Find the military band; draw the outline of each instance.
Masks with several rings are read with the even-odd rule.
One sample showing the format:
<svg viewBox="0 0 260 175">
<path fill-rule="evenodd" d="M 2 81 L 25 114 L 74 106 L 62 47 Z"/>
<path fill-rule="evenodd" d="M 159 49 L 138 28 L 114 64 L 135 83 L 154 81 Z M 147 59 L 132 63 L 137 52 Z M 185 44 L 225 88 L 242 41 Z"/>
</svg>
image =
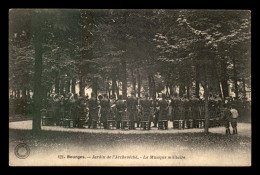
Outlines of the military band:
<svg viewBox="0 0 260 175">
<path fill-rule="evenodd" d="M 94 93 L 91 93 L 91 98 L 90 98 L 88 103 L 89 105 L 89 115 L 88 124 L 88 128 L 89 128 L 93 127 L 91 128 L 95 129 L 97 128 L 97 124 L 99 116 L 99 102 L 96 98 Z"/>
<path fill-rule="evenodd" d="M 49 118 L 48 125 L 67 125 L 65 121 L 69 121 L 73 122 L 73 127 L 84 128 L 84 126 L 95 129 L 102 127 L 105 129 L 109 129 L 114 126 L 117 129 L 128 129 L 130 130 L 138 128 L 149 130 L 153 127 L 157 127 L 159 129 L 169 129 L 168 125 L 169 121 L 173 123 L 173 129 L 205 128 L 205 100 L 195 96 L 187 97 L 187 94 L 180 97 L 175 93 L 171 98 L 167 98 L 165 94 L 162 94 L 161 98 L 154 99 L 150 98 L 148 94 L 143 94 L 142 98 L 135 97 L 135 93 L 133 91 L 130 96 L 125 100 L 120 94 L 117 100 L 114 95 L 109 98 L 107 94 L 99 95 L 98 97 L 93 93 L 91 93 L 91 98 L 85 97 L 79 97 L 75 94 L 69 93 L 65 95 L 52 94 L 43 102 L 43 106 L 45 118 Z M 226 108 L 231 108 L 232 101 L 228 98 L 223 100 L 217 95 L 211 95 L 210 93 L 208 102 L 209 118 L 209 127 L 225 126 L 225 122 L 223 120 Z M 236 122 L 232 122 L 233 125 L 236 131 Z"/>
<path fill-rule="evenodd" d="M 136 113 L 138 104 L 138 101 L 136 97 L 134 96 L 135 94 L 136 93 L 132 92 L 130 97 L 126 99 L 127 104 L 126 107 L 127 105 L 127 110 L 130 122 L 130 128 L 128 129 L 135 129 L 135 122 L 137 121 L 137 117 Z"/>
<path fill-rule="evenodd" d="M 102 123 L 105 130 L 106 128 L 107 130 L 107 122 L 108 118 L 110 118 L 109 114 L 110 115 L 111 115 L 110 112 L 110 102 L 106 94 L 105 93 L 102 97 L 101 95 L 100 106 L 101 108 L 100 112 L 101 110 L 100 115 L 101 113 L 100 119 L 100 123 Z"/>
<path fill-rule="evenodd" d="M 127 101 L 123 100 L 122 95 L 119 95 L 118 101 L 115 102 L 116 106 L 116 125 L 117 123 L 116 128 L 118 129 L 123 128 L 129 123 L 125 123 L 129 120 L 127 118 L 126 111 L 127 107 L 126 102 Z"/>
<path fill-rule="evenodd" d="M 140 112 L 141 122 L 141 126 L 144 130 L 148 129 L 148 131 L 151 127 L 151 123 L 153 115 L 153 105 L 152 100 L 149 99 L 148 94 L 145 94 L 145 98 L 140 100 Z"/>
</svg>

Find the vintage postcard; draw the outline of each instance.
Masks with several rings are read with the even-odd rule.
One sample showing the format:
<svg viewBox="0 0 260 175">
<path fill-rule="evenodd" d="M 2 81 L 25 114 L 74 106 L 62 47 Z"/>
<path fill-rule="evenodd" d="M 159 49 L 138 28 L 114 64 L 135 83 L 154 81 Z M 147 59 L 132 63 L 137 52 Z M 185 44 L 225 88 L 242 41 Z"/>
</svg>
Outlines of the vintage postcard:
<svg viewBox="0 0 260 175">
<path fill-rule="evenodd" d="M 9 166 L 206 166 L 251 166 L 251 10 L 238 10 L 132 9 L 9 9 Z"/>
</svg>

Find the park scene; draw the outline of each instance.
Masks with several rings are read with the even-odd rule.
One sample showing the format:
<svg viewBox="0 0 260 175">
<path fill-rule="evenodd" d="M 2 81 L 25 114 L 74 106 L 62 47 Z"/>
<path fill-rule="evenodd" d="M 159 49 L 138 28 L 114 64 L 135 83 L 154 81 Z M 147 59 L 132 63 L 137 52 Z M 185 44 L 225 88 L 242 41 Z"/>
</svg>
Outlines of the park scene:
<svg viewBox="0 0 260 175">
<path fill-rule="evenodd" d="M 9 166 L 16 166 L 251 166 L 251 13 L 246 10 L 195 10 L 133 9 L 9 9 Z"/>
</svg>

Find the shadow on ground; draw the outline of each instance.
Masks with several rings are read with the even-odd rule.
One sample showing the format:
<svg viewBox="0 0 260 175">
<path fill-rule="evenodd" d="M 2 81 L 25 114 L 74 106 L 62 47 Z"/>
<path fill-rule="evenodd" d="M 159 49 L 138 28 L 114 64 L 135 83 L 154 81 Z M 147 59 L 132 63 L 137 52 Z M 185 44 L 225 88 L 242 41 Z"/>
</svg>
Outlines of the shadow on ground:
<svg viewBox="0 0 260 175">
<path fill-rule="evenodd" d="M 16 158 L 13 153 L 16 145 L 20 143 L 25 143 L 31 148 L 31 154 L 26 165 L 30 165 L 37 162 L 40 165 L 44 164 L 53 165 L 65 165 L 67 161 L 58 163 L 57 155 L 82 155 L 91 157 L 94 155 L 125 155 L 134 154 L 138 156 L 149 155 L 161 156 L 164 155 L 182 155 L 187 158 L 184 162 L 174 161 L 168 161 L 163 164 L 168 166 L 175 165 L 218 165 L 222 166 L 235 165 L 250 165 L 251 153 L 251 138 L 246 136 L 234 135 L 226 135 L 215 133 L 210 133 L 206 136 L 203 132 L 197 133 L 174 133 L 122 134 L 100 133 L 65 132 L 43 130 L 39 133 L 35 133 L 31 130 L 9 129 L 9 153 L 11 160 L 17 160 L 19 165 L 23 165 L 21 161 Z M 162 165 L 162 159 L 160 164 L 157 160 L 141 161 L 132 162 L 133 165 Z M 75 162 L 67 162 L 67 165 L 85 165 L 86 163 L 79 160 Z M 87 162 L 88 165 L 104 165 L 103 162 L 96 162 L 97 160 Z M 129 161 L 125 164 L 121 160 L 122 165 L 128 165 Z M 112 162 L 111 161 L 104 164 L 106 165 Z"/>
</svg>

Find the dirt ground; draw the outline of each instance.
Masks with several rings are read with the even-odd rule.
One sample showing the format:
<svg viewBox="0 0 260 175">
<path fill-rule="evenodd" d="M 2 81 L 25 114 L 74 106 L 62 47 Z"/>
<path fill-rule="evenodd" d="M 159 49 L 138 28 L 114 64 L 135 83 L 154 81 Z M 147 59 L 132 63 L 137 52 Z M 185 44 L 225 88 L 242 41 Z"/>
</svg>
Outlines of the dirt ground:
<svg viewBox="0 0 260 175">
<path fill-rule="evenodd" d="M 59 127 L 43 127 L 41 133 L 34 133 L 30 130 L 31 125 L 30 121 L 25 121 L 21 122 L 11 122 L 9 126 L 9 164 L 12 166 L 26 166 L 24 165 L 39 166 L 43 165 L 50 166 L 108 166 L 106 165 L 115 166 L 251 166 L 251 125 L 247 123 L 239 123 L 238 128 L 239 134 L 226 136 L 223 127 L 215 128 L 210 128 L 210 134 L 205 135 L 202 129 L 193 129 L 179 130 L 169 129 L 165 131 L 158 130 L 154 128 L 150 131 L 141 131 L 138 129 L 134 131 L 111 130 L 97 129 L 96 130 L 90 129 L 63 128 Z M 15 147 L 20 143 L 26 143 L 30 149 L 30 155 L 25 159 L 20 159 L 14 154 Z"/>
</svg>

